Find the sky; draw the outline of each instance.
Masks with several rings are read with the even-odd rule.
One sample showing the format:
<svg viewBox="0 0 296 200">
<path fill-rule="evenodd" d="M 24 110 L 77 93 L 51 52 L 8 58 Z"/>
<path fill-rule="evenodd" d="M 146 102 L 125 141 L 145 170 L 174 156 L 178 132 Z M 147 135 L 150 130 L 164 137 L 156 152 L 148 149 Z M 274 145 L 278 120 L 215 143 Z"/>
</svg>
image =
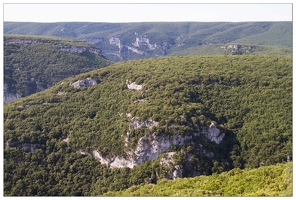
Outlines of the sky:
<svg viewBox="0 0 296 200">
<path fill-rule="evenodd" d="M 216 4 L 185 3 L 172 2 L 174 3 L 159 4 L 155 4 L 140 3 L 142 4 L 129 3 L 121 4 L 117 3 L 107 4 L 99 3 L 95 4 L 91 3 L 68 3 L 64 4 L 60 3 L 44 4 L 31 4 L 3 3 L 3 21 L 32 22 L 98 22 L 158 22 L 181 21 L 198 21 L 203 22 L 220 21 L 231 22 L 254 21 L 292 21 L 292 3 L 278 4 L 274 3 L 256 4 L 233 4 Z"/>
</svg>

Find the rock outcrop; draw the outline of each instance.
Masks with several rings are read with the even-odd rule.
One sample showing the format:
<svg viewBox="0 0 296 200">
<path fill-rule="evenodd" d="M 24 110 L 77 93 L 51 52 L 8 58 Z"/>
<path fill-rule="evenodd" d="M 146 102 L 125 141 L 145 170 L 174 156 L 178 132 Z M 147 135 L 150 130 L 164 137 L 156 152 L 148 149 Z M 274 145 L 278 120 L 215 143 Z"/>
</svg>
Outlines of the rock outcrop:
<svg viewBox="0 0 296 200">
<path fill-rule="evenodd" d="M 174 180 L 177 178 L 181 178 L 183 173 L 183 172 L 182 168 L 178 165 L 175 165 L 173 158 L 174 155 L 176 155 L 176 152 L 169 152 L 161 159 L 160 164 L 161 166 L 166 168 L 167 166 L 169 169 L 169 173 L 165 176 L 167 176 L 166 178 Z M 171 165 L 173 166 L 171 169 Z"/>
<path fill-rule="evenodd" d="M 70 86 L 74 86 L 72 87 L 77 88 L 79 89 L 87 87 L 98 84 L 99 81 L 101 81 L 97 79 L 87 78 L 83 80 L 79 80 L 75 82 L 71 83 L 70 82 Z"/>
<path fill-rule="evenodd" d="M 138 91 L 142 89 L 144 85 L 138 85 L 134 82 L 132 82 L 128 80 L 126 80 L 126 84 L 128 88 L 129 89 L 134 91 Z"/>
<path fill-rule="evenodd" d="M 210 126 L 208 127 L 203 128 L 203 131 L 202 132 L 205 136 L 207 138 L 211 141 L 215 142 L 216 144 L 220 144 L 223 139 L 223 138 L 225 135 L 225 133 L 220 133 L 220 131 L 214 123 L 212 122 Z"/>
<path fill-rule="evenodd" d="M 133 43 L 131 44 L 135 47 L 146 46 L 150 49 L 148 50 L 154 50 L 158 47 L 156 43 L 152 44 L 150 44 L 149 39 L 144 37 L 136 37 L 136 41 Z"/>
<path fill-rule="evenodd" d="M 38 148 L 41 146 L 39 144 L 25 143 L 10 143 L 6 142 L 6 146 L 5 147 L 7 148 L 12 147 L 16 147 L 23 148 L 31 152 L 33 152 Z"/>
<path fill-rule="evenodd" d="M 134 167 L 134 163 L 132 159 L 126 159 L 116 156 L 110 159 L 104 158 L 98 151 L 94 150 L 93 152 L 92 150 L 92 154 L 101 164 L 105 164 L 111 168 L 118 168 L 127 167 L 132 168 Z"/>
<path fill-rule="evenodd" d="M 175 145 L 179 146 L 184 145 L 185 142 L 191 139 L 191 137 L 182 137 L 179 135 L 175 135 L 171 138 L 168 137 L 158 136 L 154 133 L 152 135 L 148 135 L 144 136 L 139 139 L 137 147 L 134 151 L 133 153 L 133 157 L 135 161 L 135 163 L 140 164 L 148 160 L 153 160 L 157 158 L 161 153 L 163 153 L 168 150 L 171 146 Z"/>
<path fill-rule="evenodd" d="M 92 152 L 92 155 L 100 162 L 107 165 L 111 168 L 117 168 L 126 167 L 133 168 L 135 165 L 140 164 L 148 160 L 155 160 L 162 153 L 166 151 L 173 145 L 184 145 L 184 143 L 188 140 L 192 138 L 190 137 L 182 137 L 178 135 L 176 135 L 171 138 L 167 137 L 157 136 L 154 134 L 150 135 L 152 136 L 146 135 L 148 136 L 144 136 L 139 139 L 138 144 L 135 150 L 128 151 L 127 154 L 127 159 L 123 158 L 124 157 L 115 156 L 110 159 L 105 158 L 96 150 Z"/>
<path fill-rule="evenodd" d="M 126 152 L 126 156 L 125 158 L 117 156 L 110 158 L 105 158 L 100 154 L 98 150 L 94 150 L 92 154 L 95 158 L 103 164 L 107 164 L 110 168 L 114 168 L 127 167 L 132 168 L 136 165 L 138 165 L 148 160 L 154 160 L 158 158 L 160 154 L 165 153 L 172 145 L 181 146 L 187 143 L 187 142 L 191 143 L 192 136 L 186 136 L 174 135 L 170 137 L 164 136 L 159 136 L 154 133 L 143 136 L 139 139 L 137 145 L 135 149 L 131 149 Z M 130 119 L 129 130 L 126 135 L 127 135 L 124 142 L 126 147 L 128 147 L 130 134 L 131 129 L 146 128 L 152 130 L 152 127 L 157 127 L 159 123 L 150 118 L 144 120 L 138 117 L 134 117 L 129 113 L 124 114 Z M 225 134 L 220 132 L 220 131 L 214 123 L 209 126 L 204 128 L 201 132 L 207 138 L 211 141 L 217 144 L 221 143 Z M 178 177 L 182 177 L 182 170 L 179 165 L 175 167 L 170 176 L 170 178 L 174 179 Z M 203 147 L 200 143 L 198 153 L 202 155 L 206 156 L 210 158 L 214 157 L 214 152 L 209 152 L 203 148 Z M 166 164 L 172 161 L 173 152 L 171 152 L 166 155 L 165 160 L 161 160 L 161 164 Z M 122 112 L 119 116 L 123 116 Z"/>
</svg>

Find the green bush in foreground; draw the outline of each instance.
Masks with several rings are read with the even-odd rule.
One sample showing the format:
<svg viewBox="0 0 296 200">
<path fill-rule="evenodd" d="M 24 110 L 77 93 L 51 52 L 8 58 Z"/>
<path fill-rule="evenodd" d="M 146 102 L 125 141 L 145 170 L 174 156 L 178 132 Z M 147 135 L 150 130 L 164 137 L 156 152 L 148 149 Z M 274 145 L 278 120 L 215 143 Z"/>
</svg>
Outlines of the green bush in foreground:
<svg viewBox="0 0 296 200">
<path fill-rule="evenodd" d="M 173 181 L 165 179 L 159 180 L 157 184 L 144 184 L 137 186 L 133 186 L 126 190 L 118 192 L 108 192 L 103 196 L 292 196 L 292 162 L 270 166 L 265 166 L 255 169 L 245 169 L 243 170 L 236 168 L 228 172 L 224 172 L 220 174 L 214 174 L 210 176 L 201 176 L 190 178 L 177 179 Z"/>
</svg>

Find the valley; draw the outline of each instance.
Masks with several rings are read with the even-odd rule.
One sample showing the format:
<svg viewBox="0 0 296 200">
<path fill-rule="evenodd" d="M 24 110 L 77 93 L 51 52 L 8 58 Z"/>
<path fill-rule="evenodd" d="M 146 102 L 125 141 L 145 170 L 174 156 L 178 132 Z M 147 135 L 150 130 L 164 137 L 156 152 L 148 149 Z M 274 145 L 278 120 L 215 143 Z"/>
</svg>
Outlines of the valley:
<svg viewBox="0 0 296 200">
<path fill-rule="evenodd" d="M 274 48 L 278 50 L 279 48 L 286 47 L 286 49 L 279 54 L 288 54 L 292 52 L 292 22 L 239 22 L 235 23 L 231 22 L 178 22 L 114 23 L 95 23 L 79 22 L 41 23 L 19 22 L 4 22 L 4 34 L 11 34 L 34 35 L 54 36 L 79 39 L 95 45 L 102 50 L 102 55 L 113 62 L 118 62 L 128 60 L 160 57 L 174 55 L 193 55 L 217 54 L 221 55 L 228 54 L 250 54 L 257 53 L 270 54 L 275 52 Z M 233 48 L 227 49 L 221 49 L 222 46 L 229 47 L 229 45 L 236 46 L 242 46 L 246 45 L 244 49 Z M 193 48 L 204 49 L 200 50 L 192 52 Z M 190 53 L 184 54 L 184 50 Z M 212 48 L 212 50 L 203 51 Z"/>
<path fill-rule="evenodd" d="M 292 196 L 292 83 L 293 68 L 292 45 L 292 22 L 171 22 L 115 23 L 65 22 L 53 23 L 4 22 L 4 82 L 3 131 L 4 161 L 3 180 L 4 196 Z"/>
</svg>

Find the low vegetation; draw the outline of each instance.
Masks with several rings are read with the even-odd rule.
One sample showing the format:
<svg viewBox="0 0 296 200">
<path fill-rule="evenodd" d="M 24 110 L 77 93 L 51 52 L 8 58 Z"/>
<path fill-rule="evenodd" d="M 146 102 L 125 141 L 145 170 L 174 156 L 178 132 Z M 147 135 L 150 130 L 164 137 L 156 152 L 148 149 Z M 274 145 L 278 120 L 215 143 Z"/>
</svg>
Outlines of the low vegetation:
<svg viewBox="0 0 296 200">
<path fill-rule="evenodd" d="M 106 196 L 184 196 L 258 196 L 292 196 L 292 162 L 288 163 L 261 167 L 256 169 L 246 169 L 242 170 L 238 168 L 233 169 L 228 172 L 224 172 L 220 174 L 213 174 L 210 176 L 200 176 L 192 178 L 185 178 L 174 180 L 160 179 L 157 184 L 142 184 L 138 186 L 133 186 L 126 190 L 115 192 L 109 192 L 103 195 Z"/>
</svg>

